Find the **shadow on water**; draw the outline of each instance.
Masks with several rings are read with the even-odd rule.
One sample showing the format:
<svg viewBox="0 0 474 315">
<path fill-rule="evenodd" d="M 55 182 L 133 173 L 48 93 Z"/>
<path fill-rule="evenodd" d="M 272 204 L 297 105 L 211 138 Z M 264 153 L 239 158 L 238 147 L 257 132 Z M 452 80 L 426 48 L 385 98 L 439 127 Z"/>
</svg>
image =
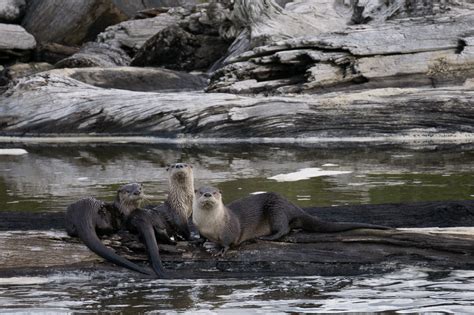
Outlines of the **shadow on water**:
<svg viewBox="0 0 474 315">
<path fill-rule="evenodd" d="M 160 202 L 166 198 L 167 185 L 165 167 L 169 162 L 188 162 L 195 166 L 196 185 L 216 185 L 223 190 L 226 203 L 257 191 L 277 191 L 301 206 L 355 204 L 463 199 L 474 199 L 474 169 L 473 164 L 474 150 L 472 145 L 414 147 L 392 146 L 311 146 L 249 144 L 239 145 L 122 145 L 34 145 L 23 147 L 30 153 L 20 156 L 0 156 L 0 211 L 63 211 L 68 204 L 82 197 L 91 195 L 111 201 L 117 187 L 125 182 L 136 181 L 143 182 L 152 202 Z M 276 175 L 290 173 L 307 168 L 341 172 L 337 175 L 313 177 L 301 180 L 280 182 L 269 178 Z"/>
</svg>

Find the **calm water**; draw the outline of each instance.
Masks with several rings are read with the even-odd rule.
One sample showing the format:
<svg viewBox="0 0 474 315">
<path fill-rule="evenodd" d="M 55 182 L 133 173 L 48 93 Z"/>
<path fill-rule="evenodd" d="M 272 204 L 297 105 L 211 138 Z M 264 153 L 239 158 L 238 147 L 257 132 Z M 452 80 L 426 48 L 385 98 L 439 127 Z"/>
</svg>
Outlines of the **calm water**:
<svg viewBox="0 0 474 315">
<path fill-rule="evenodd" d="M 196 186 L 212 184 L 222 188 L 226 202 L 250 193 L 262 191 L 278 191 L 302 206 L 380 203 L 414 201 L 474 199 L 474 145 L 406 147 L 382 146 L 342 148 L 338 147 L 269 145 L 184 146 L 130 145 L 103 146 L 85 145 L 81 146 L 25 146 L 29 154 L 18 156 L 0 156 L 0 211 L 63 211 L 68 204 L 82 197 L 90 195 L 111 200 L 118 185 L 132 181 L 142 182 L 153 203 L 165 200 L 167 185 L 164 165 L 175 162 L 189 162 L 195 166 Z M 207 313 L 212 312 L 239 314 L 244 311 L 250 313 L 329 313 L 346 312 L 415 313 L 419 312 L 442 313 L 474 313 L 474 271 L 446 270 L 405 269 L 387 274 L 337 278 L 317 277 L 267 278 L 243 280 L 139 280 L 131 273 L 55 273 L 48 277 L 19 278 L 15 279 L 0 278 L 0 313 L 58 313 L 99 311 L 133 313 L 166 311 L 171 312 Z"/>
</svg>

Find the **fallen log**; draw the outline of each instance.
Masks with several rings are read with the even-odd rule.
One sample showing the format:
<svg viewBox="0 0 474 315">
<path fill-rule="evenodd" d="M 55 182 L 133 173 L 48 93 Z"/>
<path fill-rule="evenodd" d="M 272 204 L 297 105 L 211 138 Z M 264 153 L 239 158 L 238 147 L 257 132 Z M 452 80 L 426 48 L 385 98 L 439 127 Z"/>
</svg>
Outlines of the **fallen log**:
<svg viewBox="0 0 474 315">
<path fill-rule="evenodd" d="M 0 134 L 5 135 L 87 135 L 91 133 L 102 135 L 126 135 L 130 136 L 145 135 L 160 137 L 182 138 L 191 137 L 195 138 L 218 137 L 225 138 L 276 137 L 290 138 L 295 137 L 341 140 L 346 139 L 381 139 L 399 141 L 416 138 L 434 141 L 450 138 L 472 139 L 474 132 L 474 91 L 466 87 L 427 89 L 380 89 L 362 92 L 341 93 L 329 93 L 315 97 L 308 95 L 273 97 L 247 97 L 228 94 L 187 92 L 179 93 L 162 93 L 140 92 L 97 88 L 66 77 L 46 74 L 38 74 L 21 80 L 0 96 Z"/>
<path fill-rule="evenodd" d="M 360 230 L 341 233 L 319 234 L 294 233 L 276 242 L 262 241 L 247 242 L 229 251 L 224 257 L 214 257 L 215 249 L 190 245 L 186 242 L 179 242 L 177 247 L 161 246 L 161 257 L 170 277 L 175 278 L 230 277 L 240 278 L 266 276 L 301 276 L 305 275 L 342 276 L 390 271 L 408 265 L 444 268 L 465 269 L 474 270 L 474 228 L 452 228 L 450 229 L 424 229 L 377 231 L 371 230 Z M 62 270 L 121 270 L 103 262 L 83 245 L 67 237 L 63 232 L 17 231 L 15 232 L 0 232 L 0 276 L 9 276 L 45 274 Z M 118 251 L 120 254 L 136 261 L 146 261 L 146 255 L 137 255 L 127 250 L 128 254 Z M 36 253 L 28 256 L 26 251 Z"/>
<path fill-rule="evenodd" d="M 451 202 L 429 202 L 406 204 L 392 204 L 310 208 L 305 210 L 326 220 L 337 221 L 354 221 L 377 224 L 386 224 L 392 227 L 413 227 L 386 231 L 372 230 L 358 230 L 340 233 L 310 233 L 294 232 L 276 242 L 262 241 L 251 241 L 231 250 L 223 257 L 213 257 L 213 247 L 197 247 L 186 242 L 180 242 L 177 247 L 160 245 L 163 262 L 172 277 L 238 277 L 278 275 L 315 275 L 336 276 L 390 271 L 402 265 L 418 265 L 434 267 L 468 269 L 474 269 L 474 201 L 455 201 Z M 47 273 L 53 270 L 102 269 L 106 270 L 119 268 L 102 261 L 76 239 L 71 239 L 63 232 L 64 213 L 36 213 L 0 212 L 0 274 L 6 276 Z M 142 246 L 128 246 L 136 241 L 113 236 L 103 241 L 127 258 L 141 262 L 148 261 Z M 35 256 L 25 255 L 25 250 L 34 251 Z"/>
</svg>

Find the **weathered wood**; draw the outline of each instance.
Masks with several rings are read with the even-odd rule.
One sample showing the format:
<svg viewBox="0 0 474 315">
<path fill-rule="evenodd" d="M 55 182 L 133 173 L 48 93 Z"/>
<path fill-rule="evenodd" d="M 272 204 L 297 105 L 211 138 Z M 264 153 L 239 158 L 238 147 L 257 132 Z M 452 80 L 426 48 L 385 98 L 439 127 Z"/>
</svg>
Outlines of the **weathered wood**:
<svg viewBox="0 0 474 315">
<path fill-rule="evenodd" d="M 195 247 L 185 242 L 180 242 L 177 247 L 161 246 L 162 251 L 161 256 L 169 276 L 178 278 L 211 277 L 285 276 L 312 275 L 339 276 L 391 270 L 400 265 L 419 265 L 444 268 L 473 269 L 474 242 L 474 232 L 472 228 L 454 229 L 440 230 L 397 230 L 383 231 L 363 230 L 340 233 L 322 234 L 310 234 L 294 233 L 279 241 L 274 242 L 262 241 L 249 242 L 229 251 L 224 257 L 212 256 L 216 249 Z M 41 232 L 36 231 L 26 232 L 0 232 L 0 274 L 5 276 L 10 275 L 46 273 L 55 270 L 76 270 L 80 268 L 99 269 L 110 268 L 110 263 L 98 264 L 97 256 L 93 255 L 86 247 L 69 238 L 61 231 Z M 146 256 L 128 251 L 120 253 L 140 261 L 146 260 Z M 25 257 L 25 244 L 35 252 L 35 256 Z M 112 240 L 107 242 L 121 251 L 120 242 Z"/>
<path fill-rule="evenodd" d="M 83 45 L 78 52 L 71 56 L 61 60 L 55 65 L 58 68 L 94 67 L 103 67 L 128 66 L 130 63 L 130 58 L 125 51 L 120 48 L 111 46 L 103 43 L 90 42 Z"/>
<path fill-rule="evenodd" d="M 358 230 L 340 233 L 308 233 L 294 232 L 276 242 L 252 241 L 230 250 L 224 257 L 213 257 L 215 250 L 212 246 L 198 247 L 180 241 L 177 247 L 160 245 L 161 255 L 170 276 L 178 278 L 187 277 L 239 277 L 273 275 L 323 275 L 338 276 L 391 270 L 399 265 L 422 265 L 434 267 L 474 269 L 474 201 L 455 201 L 449 202 L 427 202 L 423 203 L 352 206 L 306 209 L 311 213 L 332 221 L 338 220 L 417 227 L 411 229 L 381 230 Z M 0 274 L 11 275 L 46 273 L 50 270 L 104 269 L 117 268 L 102 262 L 77 240 L 69 238 L 63 231 L 64 213 L 26 213 L 0 212 L 0 259 Z M 142 262 L 147 261 L 143 245 L 138 244 L 138 238 L 124 234 L 107 238 L 103 241 L 127 258 Z M 25 248 L 35 252 L 34 256 L 25 257 Z M 439 225 L 451 228 L 417 228 Z"/>
<path fill-rule="evenodd" d="M 256 93 L 321 92 L 329 90 L 366 89 L 385 87 L 458 85 L 474 75 L 474 54 L 469 39 L 474 23 L 471 4 L 452 1 L 438 1 L 426 2 L 415 0 L 408 5 L 402 0 L 384 2 L 378 1 L 296 1 L 287 5 L 284 10 L 269 0 L 248 1 L 242 0 L 235 2 L 234 23 L 245 28 L 228 51 L 223 67 L 214 73 L 208 91 L 228 93 Z"/>
<path fill-rule="evenodd" d="M 85 83 L 99 87 L 120 89 L 132 91 L 175 91 L 202 90 L 206 85 L 206 79 L 202 76 L 190 74 L 185 72 L 174 71 L 160 68 L 119 67 L 106 68 L 92 67 L 87 67 L 83 68 L 76 68 L 56 69 L 48 72 L 49 74 L 66 76 Z"/>
<path fill-rule="evenodd" d="M 474 91 L 463 87 L 430 89 L 381 89 L 357 93 L 331 93 L 315 97 L 307 95 L 276 97 L 248 97 L 225 94 L 183 93 L 149 93 L 97 88 L 69 78 L 44 74 L 38 74 L 21 80 L 0 96 L 1 116 L 1 134 L 6 135 L 88 134 L 95 133 L 106 135 L 152 135 L 162 137 L 210 137 L 235 138 L 262 137 L 314 137 L 318 139 L 344 139 L 400 141 L 417 138 L 438 141 L 445 139 L 472 139 L 474 132 Z"/>
</svg>

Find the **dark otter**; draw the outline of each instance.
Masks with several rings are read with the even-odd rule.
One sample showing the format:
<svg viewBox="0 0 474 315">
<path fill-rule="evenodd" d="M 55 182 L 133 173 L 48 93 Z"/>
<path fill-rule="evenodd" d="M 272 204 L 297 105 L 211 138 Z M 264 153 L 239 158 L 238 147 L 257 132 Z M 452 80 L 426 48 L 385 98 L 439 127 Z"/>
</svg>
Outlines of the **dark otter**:
<svg viewBox="0 0 474 315">
<path fill-rule="evenodd" d="M 66 230 L 68 234 L 73 237 L 79 237 L 90 250 L 102 257 L 118 265 L 144 274 L 151 275 L 151 271 L 141 267 L 134 263 L 118 255 L 112 250 L 105 246 L 100 240 L 98 235 L 107 235 L 118 231 L 122 226 L 125 220 L 139 205 L 143 198 L 142 185 L 135 183 L 123 185 L 117 192 L 116 198 L 113 203 L 108 203 L 92 198 L 88 198 L 82 199 L 72 204 L 67 208 L 66 217 Z"/>
<path fill-rule="evenodd" d="M 163 204 L 135 210 L 130 216 L 127 222 L 127 228 L 131 231 L 139 234 L 145 243 L 152 267 L 156 274 L 160 277 L 165 277 L 165 272 L 161 262 L 157 240 L 163 243 L 170 244 L 177 244 L 170 236 L 180 237 L 186 240 L 190 240 L 190 232 L 188 224 L 189 219 L 192 213 L 192 205 L 194 193 L 193 171 L 191 165 L 182 163 L 171 164 L 167 169 L 170 191 L 167 199 Z"/>
<path fill-rule="evenodd" d="M 216 187 L 201 187 L 196 191 L 193 203 L 193 222 L 204 237 L 223 246 L 223 255 L 231 245 L 237 245 L 247 240 L 257 238 L 268 240 L 275 240 L 289 233 L 291 229 L 298 228 L 311 232 L 337 232 L 362 228 L 387 229 L 386 227 L 368 224 L 343 222 L 333 223 L 323 221 L 316 216 L 312 216 L 277 193 L 266 193 L 245 197 L 224 206 L 221 193 Z"/>
</svg>

